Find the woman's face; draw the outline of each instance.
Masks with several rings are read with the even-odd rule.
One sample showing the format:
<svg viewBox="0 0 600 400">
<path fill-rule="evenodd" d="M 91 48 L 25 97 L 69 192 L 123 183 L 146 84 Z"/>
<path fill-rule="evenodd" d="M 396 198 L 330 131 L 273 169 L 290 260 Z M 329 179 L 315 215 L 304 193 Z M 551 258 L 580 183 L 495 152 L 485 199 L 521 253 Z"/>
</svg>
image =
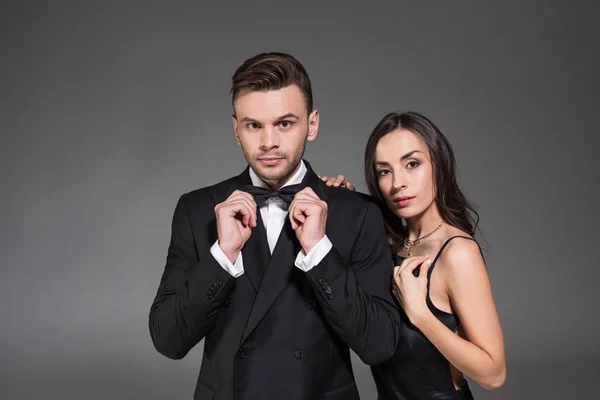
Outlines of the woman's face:
<svg viewBox="0 0 600 400">
<path fill-rule="evenodd" d="M 374 168 L 378 179 L 378 186 L 388 206 L 395 214 L 404 219 L 408 219 L 422 214 L 432 206 L 436 196 L 432 165 L 429 152 L 426 146 L 417 135 L 407 129 L 397 129 L 382 137 L 376 147 Z"/>
</svg>

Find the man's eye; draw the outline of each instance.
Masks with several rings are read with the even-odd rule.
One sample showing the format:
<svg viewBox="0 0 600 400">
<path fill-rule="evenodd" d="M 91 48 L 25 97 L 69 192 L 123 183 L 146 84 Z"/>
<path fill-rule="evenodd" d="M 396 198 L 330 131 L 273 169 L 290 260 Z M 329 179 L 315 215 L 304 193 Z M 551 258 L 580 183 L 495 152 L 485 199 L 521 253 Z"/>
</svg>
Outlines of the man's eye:
<svg viewBox="0 0 600 400">
<path fill-rule="evenodd" d="M 280 124 L 281 127 L 284 128 L 288 128 L 292 126 L 294 124 L 290 121 L 281 121 Z"/>
</svg>

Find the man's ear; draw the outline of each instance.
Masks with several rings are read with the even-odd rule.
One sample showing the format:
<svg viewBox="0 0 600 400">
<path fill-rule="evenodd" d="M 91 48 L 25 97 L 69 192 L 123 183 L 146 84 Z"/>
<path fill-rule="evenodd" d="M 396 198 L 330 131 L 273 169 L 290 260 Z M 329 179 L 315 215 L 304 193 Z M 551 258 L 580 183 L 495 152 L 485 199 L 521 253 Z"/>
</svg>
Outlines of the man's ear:
<svg viewBox="0 0 600 400">
<path fill-rule="evenodd" d="M 235 138 L 236 138 L 236 142 L 240 145 L 241 145 L 241 142 L 238 133 L 238 125 L 237 116 L 234 114 L 232 114 L 232 120 Z"/>
<path fill-rule="evenodd" d="M 318 110 L 315 109 L 309 114 L 308 119 L 308 134 L 307 141 L 313 141 L 317 137 L 319 125 L 319 114 Z"/>
</svg>

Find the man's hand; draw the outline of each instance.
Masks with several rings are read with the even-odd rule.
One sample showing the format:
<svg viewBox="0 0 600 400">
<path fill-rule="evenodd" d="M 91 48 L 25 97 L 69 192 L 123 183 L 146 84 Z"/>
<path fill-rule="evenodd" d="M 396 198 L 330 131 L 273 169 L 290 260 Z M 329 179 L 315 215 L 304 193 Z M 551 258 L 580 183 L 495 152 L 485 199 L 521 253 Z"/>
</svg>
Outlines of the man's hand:
<svg viewBox="0 0 600 400">
<path fill-rule="evenodd" d="M 223 252 L 232 263 L 235 263 L 240 251 L 250 236 L 252 228 L 256 227 L 257 221 L 257 205 L 252 195 L 236 189 L 225 201 L 216 205 L 215 209 L 219 246 Z"/>
<path fill-rule="evenodd" d="M 291 224 L 302 247 L 307 255 L 313 247 L 325 236 L 326 230 L 327 213 L 328 207 L 326 202 L 320 199 L 310 187 L 306 187 L 295 195 L 293 200 L 289 208 L 289 216 Z"/>
</svg>

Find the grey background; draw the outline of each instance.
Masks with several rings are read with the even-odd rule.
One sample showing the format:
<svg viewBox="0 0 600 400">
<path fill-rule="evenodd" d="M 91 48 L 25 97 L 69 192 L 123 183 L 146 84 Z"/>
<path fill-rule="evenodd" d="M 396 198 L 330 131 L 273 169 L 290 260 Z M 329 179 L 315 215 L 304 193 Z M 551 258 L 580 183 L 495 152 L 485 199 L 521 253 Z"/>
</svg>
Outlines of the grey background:
<svg viewBox="0 0 600 400">
<path fill-rule="evenodd" d="M 310 74 L 321 119 L 320 137 L 308 146 L 306 156 L 321 175 L 343 173 L 364 192 L 362 160 L 366 138 L 379 119 L 389 111 L 413 109 L 431 117 L 453 142 L 460 169 L 459 181 L 479 208 L 495 298 L 505 333 L 509 377 L 500 391 L 488 392 L 472 384 L 477 399 L 589 399 L 596 392 L 600 365 L 597 248 L 599 242 L 597 208 L 599 197 L 595 141 L 599 86 L 597 5 L 574 2 L 518 2 L 361 2 L 353 6 L 298 2 L 285 6 L 275 1 L 263 5 L 226 2 L 74 1 L 3 1 L 0 13 L 1 249 L 0 399 L 62 398 L 67 399 L 190 399 L 201 362 L 201 344 L 182 361 L 167 360 L 153 349 L 147 327 L 148 312 L 164 266 L 173 209 L 179 194 L 236 175 L 246 164 L 231 132 L 229 86 L 232 72 L 246 58 L 263 51 L 287 51 L 300 59 Z M 357 380 L 364 399 L 376 398 L 369 370 L 355 358 Z"/>
</svg>

